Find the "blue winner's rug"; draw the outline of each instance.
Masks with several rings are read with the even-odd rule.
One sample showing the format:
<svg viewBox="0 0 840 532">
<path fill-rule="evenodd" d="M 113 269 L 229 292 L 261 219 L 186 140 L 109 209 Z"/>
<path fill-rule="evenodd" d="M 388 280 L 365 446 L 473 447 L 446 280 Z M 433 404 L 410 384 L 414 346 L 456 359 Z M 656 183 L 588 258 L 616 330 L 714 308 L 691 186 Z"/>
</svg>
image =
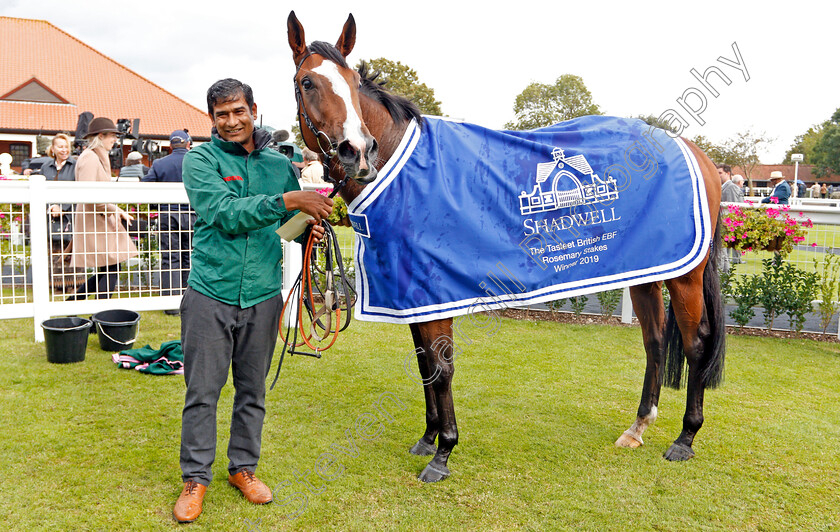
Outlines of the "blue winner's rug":
<svg viewBox="0 0 840 532">
<path fill-rule="evenodd" d="M 709 212 L 700 170 L 686 143 L 638 120 L 591 115 L 532 131 L 496 131 L 469 124 L 424 116 L 423 127 L 412 121 L 399 147 L 377 177 L 348 208 L 356 235 L 357 291 L 356 318 L 364 320 L 398 323 L 422 322 L 491 309 L 548 301 L 680 276 L 696 267 L 706 256 L 711 238 Z"/>
</svg>

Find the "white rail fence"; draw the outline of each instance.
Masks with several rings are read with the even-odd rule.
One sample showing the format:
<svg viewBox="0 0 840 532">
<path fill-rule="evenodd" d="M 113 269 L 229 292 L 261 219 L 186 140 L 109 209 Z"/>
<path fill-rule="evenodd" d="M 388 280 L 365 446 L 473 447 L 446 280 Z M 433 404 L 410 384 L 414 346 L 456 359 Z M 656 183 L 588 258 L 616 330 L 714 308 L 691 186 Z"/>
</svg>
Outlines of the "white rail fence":
<svg viewBox="0 0 840 532">
<path fill-rule="evenodd" d="M 138 311 L 178 309 L 181 295 L 163 295 L 159 276 L 171 273 L 160 268 L 161 250 L 156 248 L 162 230 L 154 224 L 154 217 L 169 204 L 185 204 L 189 202 L 182 183 L 113 182 L 109 183 L 81 182 L 46 182 L 42 176 L 33 176 L 28 180 L 0 180 L 0 319 L 33 318 L 34 338 L 40 343 L 45 339 L 40 324 L 50 317 L 72 315 L 90 315 L 104 310 L 123 309 Z M 73 289 L 65 293 L 59 288 L 63 274 L 52 267 L 55 252 L 50 249 L 51 228 L 48 224 L 48 207 L 57 204 L 91 204 L 112 203 L 127 207 L 137 218 L 149 223 L 132 232 L 140 253 L 138 257 L 121 263 L 118 272 L 120 280 L 118 288 L 106 299 L 67 300 Z M 299 244 L 287 243 L 284 250 L 284 276 L 300 270 L 301 252 Z M 77 279 L 95 274 L 95 269 L 75 273 Z M 284 286 L 288 287 L 294 279 L 284 279 Z M 322 188 L 308 185 L 303 188 Z"/>
<path fill-rule="evenodd" d="M 88 315 L 105 310 L 126 309 L 137 311 L 176 309 L 180 303 L 181 295 L 163 295 L 159 281 L 161 275 L 168 274 L 158 266 L 161 251 L 155 247 L 160 235 L 160 228 L 155 226 L 154 215 L 161 211 L 157 206 L 189 203 L 186 193 L 181 183 L 135 183 L 46 182 L 42 176 L 33 176 L 27 181 L 0 181 L 0 286 L 0 319 L 33 318 L 34 340 L 41 342 L 45 338 L 40 324 L 50 317 L 72 315 Z M 49 241 L 48 208 L 54 204 L 81 204 L 110 203 L 125 205 L 151 223 L 133 233 L 140 249 L 140 257 L 120 264 L 120 284 L 111 298 L 71 301 L 56 285 L 56 273 L 51 266 L 53 259 Z M 818 247 L 802 246 L 787 259 L 803 268 L 813 268 L 813 259 L 840 248 L 840 206 L 838 200 L 794 199 L 790 214 L 795 218 L 812 220 L 816 225 L 810 232 L 807 243 L 817 240 L 822 244 Z M 284 250 L 284 298 L 301 266 L 301 250 L 298 244 L 286 243 Z M 745 264 L 738 265 L 737 274 L 758 273 L 761 259 L 749 254 Z M 633 317 L 629 291 L 625 288 L 621 306 L 621 319 L 628 324 Z M 352 240 L 349 231 L 341 232 L 343 255 L 352 257 Z M 89 270 L 81 275 L 88 276 L 96 272 Z M 322 188 L 306 184 L 305 189 Z"/>
</svg>

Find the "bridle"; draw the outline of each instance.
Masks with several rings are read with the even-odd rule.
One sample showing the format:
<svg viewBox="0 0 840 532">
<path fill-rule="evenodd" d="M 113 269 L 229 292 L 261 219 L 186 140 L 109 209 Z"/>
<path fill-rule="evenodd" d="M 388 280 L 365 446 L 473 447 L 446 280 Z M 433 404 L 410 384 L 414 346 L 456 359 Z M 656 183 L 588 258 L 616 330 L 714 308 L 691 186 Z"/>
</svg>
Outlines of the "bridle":
<svg viewBox="0 0 840 532">
<path fill-rule="evenodd" d="M 320 358 L 323 351 L 330 348 L 335 342 L 339 333 L 349 326 L 351 319 L 351 311 L 356 293 L 348 283 L 336 232 L 326 220 L 322 220 L 325 232 L 321 245 L 324 255 L 324 267 L 322 271 L 317 261 L 314 241 L 310 230 L 305 235 L 304 264 L 283 306 L 280 317 L 279 334 L 284 343 L 271 390 L 277 382 L 285 354 L 310 356 Z M 305 60 L 312 55 L 311 51 L 298 63 L 294 78 L 295 96 L 297 102 L 299 126 L 302 132 L 304 122 L 315 137 L 321 156 L 325 179 L 333 183 L 334 187 L 328 197 L 332 199 L 349 180 L 347 175 L 339 182 L 330 176 L 328 162 L 336 156 L 337 146 L 326 133 L 316 127 L 309 116 L 304 104 L 297 76 Z M 290 302 L 294 302 L 298 309 L 290 318 L 284 335 L 282 330 L 285 315 Z M 320 309 L 315 307 L 316 295 L 325 302 Z M 324 276 L 323 284 L 313 277 L 313 271 Z M 342 308 L 336 284 L 344 298 L 344 307 Z M 322 137 L 328 141 L 329 149 L 325 150 L 322 143 Z M 309 327 L 305 327 L 304 318 L 305 313 L 309 319 Z M 314 352 L 301 351 L 296 348 L 307 347 Z M 328 340 L 328 345 L 322 346 L 317 343 Z M 345 318 L 342 325 L 342 312 Z"/>
<path fill-rule="evenodd" d="M 302 132 L 304 123 L 309 130 L 315 137 L 318 148 L 321 153 L 321 160 L 323 167 L 323 178 L 334 184 L 334 189 L 328 196 L 330 198 L 334 197 L 346 184 L 348 180 L 347 174 L 340 182 L 330 176 L 330 169 L 328 163 L 337 153 L 337 143 L 331 140 L 329 136 L 323 131 L 315 126 L 308 113 L 302 97 L 302 93 L 297 78 L 303 64 L 313 53 L 309 52 L 298 62 L 293 79 L 298 115 L 299 126 Z M 322 138 L 325 138 L 328 144 L 328 150 L 325 150 L 322 144 Z"/>
</svg>

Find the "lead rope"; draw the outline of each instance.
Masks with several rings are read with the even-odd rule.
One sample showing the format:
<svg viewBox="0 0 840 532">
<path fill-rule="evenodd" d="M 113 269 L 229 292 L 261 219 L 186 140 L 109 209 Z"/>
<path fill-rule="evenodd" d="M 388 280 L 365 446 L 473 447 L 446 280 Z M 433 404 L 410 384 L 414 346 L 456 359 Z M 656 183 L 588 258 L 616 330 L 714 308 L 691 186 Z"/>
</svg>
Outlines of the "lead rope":
<svg viewBox="0 0 840 532">
<path fill-rule="evenodd" d="M 286 352 L 292 355 L 301 355 L 321 358 L 321 353 L 331 347 L 337 339 L 339 334 L 349 326 L 351 319 L 351 310 L 355 301 L 356 293 L 347 281 L 347 277 L 336 233 L 330 224 L 322 220 L 325 231 L 323 240 L 316 246 L 312 233 L 309 229 L 305 241 L 303 266 L 283 306 L 278 326 L 280 336 L 284 343 L 275 376 L 270 388 L 272 391 L 277 382 Z M 284 317 L 290 301 L 297 301 L 297 312 L 289 321 L 284 335 L 283 330 Z M 319 251 L 323 253 L 325 265 L 322 271 L 317 261 Z M 340 295 L 336 293 L 336 280 L 343 294 L 344 304 L 342 308 Z M 316 295 L 324 302 L 320 308 L 316 308 L 314 300 Z M 296 350 L 306 345 L 312 352 Z M 326 340 L 331 337 L 327 346 L 322 346 L 318 343 Z M 309 321 L 308 331 L 305 325 L 304 312 Z M 318 275 L 323 275 L 323 282 L 319 283 Z M 342 325 L 342 313 L 347 317 Z M 298 341 L 299 333 L 302 341 Z"/>
</svg>

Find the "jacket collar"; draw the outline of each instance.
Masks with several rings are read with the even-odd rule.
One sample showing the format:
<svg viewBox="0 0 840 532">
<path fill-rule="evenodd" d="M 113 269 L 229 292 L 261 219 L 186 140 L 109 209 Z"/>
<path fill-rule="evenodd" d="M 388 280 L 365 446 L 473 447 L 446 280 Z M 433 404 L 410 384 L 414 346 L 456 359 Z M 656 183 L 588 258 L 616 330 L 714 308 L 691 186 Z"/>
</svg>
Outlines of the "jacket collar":
<svg viewBox="0 0 840 532">
<path fill-rule="evenodd" d="M 225 151 L 230 153 L 242 155 L 247 155 L 247 152 L 240 143 L 227 141 L 219 135 L 217 130 L 214 126 L 211 131 L 211 138 L 213 143 Z M 262 150 L 268 146 L 272 139 L 271 134 L 264 129 L 255 127 L 253 137 L 255 146 L 254 151 Z"/>
</svg>

